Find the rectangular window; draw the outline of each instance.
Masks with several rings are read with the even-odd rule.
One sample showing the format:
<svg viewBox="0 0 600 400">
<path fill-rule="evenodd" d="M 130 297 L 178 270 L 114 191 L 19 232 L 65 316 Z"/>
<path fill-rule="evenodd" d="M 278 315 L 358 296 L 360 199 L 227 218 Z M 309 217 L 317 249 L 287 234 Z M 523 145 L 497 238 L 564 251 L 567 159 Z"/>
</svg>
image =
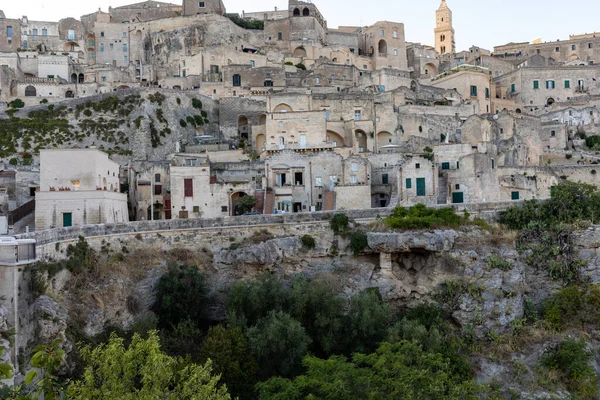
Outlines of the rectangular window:
<svg viewBox="0 0 600 400">
<path fill-rule="evenodd" d="M 195 213 L 199 213 L 200 211 L 200 207 L 198 206 L 193 206 L 193 212 Z"/>
<path fill-rule="evenodd" d="M 539 82 L 538 80 L 534 80 L 533 83 L 533 89 L 539 89 Z"/>
<path fill-rule="evenodd" d="M 303 173 L 301 172 L 295 172 L 294 177 L 295 186 L 296 185 L 303 185 Z"/>
<path fill-rule="evenodd" d="M 490 93 L 489 88 L 485 88 L 485 98 L 488 99 L 490 98 Z"/>
<path fill-rule="evenodd" d="M 75 40 L 75 31 L 73 30 L 68 30 L 68 40 Z"/>
<path fill-rule="evenodd" d="M 576 50 L 576 45 L 573 45 L 571 46 L 572 50 Z"/>
<path fill-rule="evenodd" d="M 122 35 L 123 38 L 126 38 L 127 36 L 127 32 L 123 32 Z"/>
<path fill-rule="evenodd" d="M 397 31 L 393 31 L 393 38 L 397 38 L 398 36 Z"/>
<path fill-rule="evenodd" d="M 100 52 L 104 52 L 104 43 L 100 43 Z"/>
<path fill-rule="evenodd" d="M 201 8 L 205 8 L 205 2 L 199 2 L 198 7 Z"/>
<path fill-rule="evenodd" d="M 494 169 L 495 167 L 495 160 L 493 159 L 491 159 L 491 168 Z"/>
<path fill-rule="evenodd" d="M 381 37 L 385 36 L 385 31 L 383 30 L 380 31 L 380 36 L 383 36 Z"/>
<path fill-rule="evenodd" d="M 13 36 L 13 30 L 12 26 L 8 26 L 7 29 L 7 37 L 10 38 Z"/>
<path fill-rule="evenodd" d="M 569 80 L 565 80 L 564 83 L 564 87 L 565 89 L 569 89 L 570 87 L 570 82 Z"/>
<path fill-rule="evenodd" d="M 255 67 L 255 61 L 254 60 L 250 60 L 250 65 L 251 67 Z"/>
<path fill-rule="evenodd" d="M 396 49 L 394 49 L 394 56 L 398 56 L 398 50 Z"/>
<path fill-rule="evenodd" d="M 155 174 L 155 181 L 156 183 L 160 183 L 161 179 L 161 175 L 159 174 Z"/>
<path fill-rule="evenodd" d="M 47 29 L 43 28 L 45 29 L 42 29 L 42 36 L 47 36 Z"/>
<path fill-rule="evenodd" d="M 450 168 L 450 163 L 448 162 L 443 162 L 442 165 L 442 170 L 449 170 Z"/>
<path fill-rule="evenodd" d="M 276 180 L 277 186 L 279 186 L 280 187 L 285 185 L 287 181 L 286 178 L 286 174 L 284 173 L 280 173 L 282 174 L 276 174 Z"/>
<path fill-rule="evenodd" d="M 33 29 L 33 34 L 32 32 L 33 36 L 37 36 L 38 34 L 38 29 Z"/>
<path fill-rule="evenodd" d="M 459 161 L 456 161 L 456 168 L 459 169 L 460 167 L 460 165 Z"/>
<path fill-rule="evenodd" d="M 127 52 L 127 45 L 125 42 L 123 45 L 123 52 Z"/>
<path fill-rule="evenodd" d="M 516 90 L 516 86 L 513 82 L 513 84 L 511 84 L 511 93 L 514 93 Z"/>
<path fill-rule="evenodd" d="M 420 169 L 420 163 L 416 163 L 415 165 L 415 169 Z"/>
<path fill-rule="evenodd" d="M 155 185 L 154 188 L 154 195 L 162 195 L 162 185 Z"/>
<path fill-rule="evenodd" d="M 593 44 L 591 43 L 589 43 L 588 46 L 589 49 L 593 48 Z"/>
<path fill-rule="evenodd" d="M 278 39 L 279 41 L 283 40 L 282 33 L 283 32 L 278 32 Z"/>
<path fill-rule="evenodd" d="M 104 32 L 100 32 L 100 36 L 103 37 L 105 36 Z"/>
<path fill-rule="evenodd" d="M 518 191 L 514 191 L 512 192 L 511 193 L 511 199 L 514 200 L 519 200 L 519 193 Z"/>
<path fill-rule="evenodd" d="M 555 50 L 555 52 L 560 52 L 560 47 L 556 47 Z"/>
<path fill-rule="evenodd" d="M 389 178 L 388 174 L 382 174 L 382 184 L 384 185 L 388 185 L 389 183 Z"/>
<path fill-rule="evenodd" d="M 109 44 L 109 49 L 112 50 L 114 49 L 114 45 L 112 44 L 113 43 Z"/>
<path fill-rule="evenodd" d="M 361 119 L 361 111 L 359 110 L 355 110 L 355 115 L 354 117 L 355 121 L 360 121 Z"/>
<path fill-rule="evenodd" d="M 124 63 L 128 63 L 128 56 L 124 56 Z"/>
<path fill-rule="evenodd" d="M 222 211 L 223 212 L 228 212 L 228 206 L 223 206 L 221 207 Z"/>
<path fill-rule="evenodd" d="M 330 118 L 329 110 L 325 110 L 325 118 L 327 122 L 328 120 L 329 122 Z"/>
<path fill-rule="evenodd" d="M 417 196 L 421 197 L 426 195 L 425 182 L 425 178 L 418 178 L 416 179 L 417 191 Z"/>
<path fill-rule="evenodd" d="M 473 97 L 477 97 L 477 86 L 471 85 L 470 88 L 470 96 Z"/>
<path fill-rule="evenodd" d="M 184 197 L 193 197 L 193 179 L 187 178 L 189 179 L 184 179 Z"/>
<path fill-rule="evenodd" d="M 233 77 L 233 85 L 234 87 L 238 87 L 241 86 L 241 76 L 238 74 L 234 74 Z"/>
<path fill-rule="evenodd" d="M 320 77 L 316 77 L 315 79 L 315 83 L 318 84 L 320 84 Z"/>
<path fill-rule="evenodd" d="M 351 175 L 351 184 L 356 184 L 357 182 L 357 176 L 355 175 Z"/>
<path fill-rule="evenodd" d="M 555 137 L 556 136 L 556 132 L 557 131 L 553 130 L 551 132 L 551 137 Z"/>
<path fill-rule="evenodd" d="M 452 195 L 452 203 L 456 203 L 454 204 L 460 203 L 464 203 L 464 193 L 462 192 L 453 192 Z"/>
<path fill-rule="evenodd" d="M 352 172 L 357 172 L 358 170 L 358 163 L 352 163 L 352 164 L 351 168 Z"/>
<path fill-rule="evenodd" d="M 322 186 L 322 178 L 320 177 L 316 177 L 315 180 L 315 186 L 320 187 Z"/>
<path fill-rule="evenodd" d="M 406 181 L 406 189 L 411 189 L 412 187 L 412 182 L 411 178 L 407 178 Z"/>
<path fill-rule="evenodd" d="M 546 89 L 554 89 L 555 87 L 555 82 L 553 80 L 549 80 L 547 81 L 546 82 Z"/>
</svg>

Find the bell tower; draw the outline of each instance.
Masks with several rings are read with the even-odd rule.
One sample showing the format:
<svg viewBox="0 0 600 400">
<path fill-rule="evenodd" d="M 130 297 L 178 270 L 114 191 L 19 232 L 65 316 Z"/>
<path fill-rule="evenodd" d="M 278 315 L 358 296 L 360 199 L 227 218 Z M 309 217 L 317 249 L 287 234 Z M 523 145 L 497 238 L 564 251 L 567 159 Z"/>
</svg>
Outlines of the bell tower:
<svg viewBox="0 0 600 400">
<path fill-rule="evenodd" d="M 454 36 L 455 32 L 452 26 L 452 11 L 447 7 L 446 0 L 442 0 L 440 6 L 436 12 L 436 28 L 434 29 L 435 41 L 435 48 L 440 55 L 452 53 L 456 53 Z"/>
</svg>

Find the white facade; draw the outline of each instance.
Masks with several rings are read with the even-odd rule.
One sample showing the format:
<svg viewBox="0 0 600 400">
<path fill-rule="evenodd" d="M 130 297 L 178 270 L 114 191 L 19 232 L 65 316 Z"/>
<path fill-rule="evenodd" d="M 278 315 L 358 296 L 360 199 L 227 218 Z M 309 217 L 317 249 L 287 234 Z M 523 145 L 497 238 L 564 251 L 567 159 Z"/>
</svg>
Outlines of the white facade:
<svg viewBox="0 0 600 400">
<path fill-rule="evenodd" d="M 95 149 L 66 149 L 62 150 L 41 150 L 40 155 L 40 190 L 36 195 L 36 230 L 40 230 L 71 226 L 90 224 L 125 222 L 129 220 L 127 201 L 127 195 L 119 192 L 119 164 L 109 159 L 107 154 Z"/>
</svg>

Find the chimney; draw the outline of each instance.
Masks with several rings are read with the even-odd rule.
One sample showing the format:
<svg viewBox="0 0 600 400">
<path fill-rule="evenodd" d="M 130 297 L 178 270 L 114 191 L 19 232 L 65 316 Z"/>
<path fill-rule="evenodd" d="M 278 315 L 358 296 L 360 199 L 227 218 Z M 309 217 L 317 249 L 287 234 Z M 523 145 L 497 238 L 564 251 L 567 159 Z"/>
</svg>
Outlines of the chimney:
<svg viewBox="0 0 600 400">
<path fill-rule="evenodd" d="M 274 11 L 277 11 L 278 9 L 278 8 L 276 5 L 274 8 Z"/>
</svg>

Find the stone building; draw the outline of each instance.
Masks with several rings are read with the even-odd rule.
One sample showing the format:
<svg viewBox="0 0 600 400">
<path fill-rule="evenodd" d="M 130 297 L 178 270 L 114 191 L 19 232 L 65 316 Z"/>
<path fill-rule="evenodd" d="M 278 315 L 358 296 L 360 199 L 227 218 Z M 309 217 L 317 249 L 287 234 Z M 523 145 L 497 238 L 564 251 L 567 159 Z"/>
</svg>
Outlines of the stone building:
<svg viewBox="0 0 600 400">
<path fill-rule="evenodd" d="M 398 181 L 399 201 L 399 205 L 408 206 L 416 204 L 434 205 L 438 203 L 438 169 L 434 162 L 426 158 L 419 156 L 413 156 L 406 159 L 398 167 L 397 177 Z"/>
<path fill-rule="evenodd" d="M 455 89 L 466 100 L 477 106 L 475 113 L 478 114 L 491 113 L 491 78 L 486 70 L 480 67 L 464 65 L 438 76 L 435 80 L 431 82 L 432 86 L 449 89 Z"/>
<path fill-rule="evenodd" d="M 65 149 L 61 150 L 41 150 L 40 155 L 40 191 L 36 193 L 36 201 L 35 222 L 36 230 L 40 230 L 80 225 L 125 222 L 129 221 L 127 202 L 127 195 L 120 192 L 120 167 L 118 163 L 109 159 L 107 154 L 95 149 Z"/>
<path fill-rule="evenodd" d="M 192 0 L 183 0 L 183 14 L 186 15 L 209 14 L 213 14 L 224 15 L 226 12 L 226 10 L 222 0 L 206 0 L 202 1 Z"/>
<path fill-rule="evenodd" d="M 454 36 L 455 32 L 452 23 L 452 11 L 447 7 L 446 0 L 442 0 L 440 6 L 436 12 L 436 28 L 434 29 L 435 39 L 435 49 L 441 55 L 450 53 L 451 54 L 455 53 L 455 40 Z"/>
</svg>

